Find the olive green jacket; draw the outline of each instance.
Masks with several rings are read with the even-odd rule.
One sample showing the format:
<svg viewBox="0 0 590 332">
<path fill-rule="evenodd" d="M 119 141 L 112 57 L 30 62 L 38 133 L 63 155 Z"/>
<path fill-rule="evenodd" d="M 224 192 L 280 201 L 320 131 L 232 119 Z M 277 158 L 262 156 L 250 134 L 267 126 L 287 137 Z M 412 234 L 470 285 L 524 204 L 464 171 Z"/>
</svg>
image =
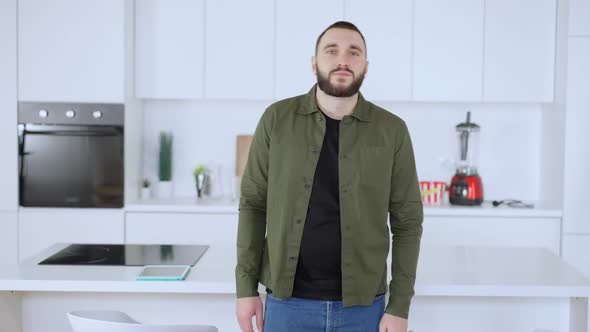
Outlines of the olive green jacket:
<svg viewBox="0 0 590 332">
<path fill-rule="evenodd" d="M 376 295 L 387 292 L 387 258 L 392 230 L 392 279 L 389 285 L 389 300 L 385 312 L 407 319 L 414 286 L 422 230 L 423 212 L 411 140 L 405 122 L 391 113 L 367 101 L 360 94 L 353 114 L 342 117 L 339 132 L 339 185 L 341 224 L 342 299 L 344 306 L 371 305 Z M 271 289 L 275 298 L 284 299 L 291 297 L 302 235 L 316 167 L 325 132 L 325 120 L 317 105 L 314 86 L 308 94 L 276 102 L 265 111 L 256 128 L 241 183 L 237 245 L 236 287 L 238 298 L 258 295 L 258 282 Z"/>
</svg>

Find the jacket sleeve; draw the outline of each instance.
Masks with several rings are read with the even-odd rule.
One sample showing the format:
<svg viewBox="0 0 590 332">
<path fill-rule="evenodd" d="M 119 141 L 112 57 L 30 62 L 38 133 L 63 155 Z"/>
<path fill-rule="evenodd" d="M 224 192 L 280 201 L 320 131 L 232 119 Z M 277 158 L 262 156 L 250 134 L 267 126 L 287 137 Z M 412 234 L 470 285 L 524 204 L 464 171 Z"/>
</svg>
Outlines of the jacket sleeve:
<svg viewBox="0 0 590 332">
<path fill-rule="evenodd" d="M 403 121 L 397 132 L 396 147 L 392 169 L 391 188 L 389 205 L 390 221 L 392 236 L 391 270 L 392 279 L 389 285 L 389 301 L 385 312 L 402 318 L 408 318 L 411 299 L 414 294 L 414 286 L 422 232 L 423 210 L 411 139 L 406 125 Z"/>
<path fill-rule="evenodd" d="M 249 150 L 247 162 L 241 179 L 237 241 L 237 264 L 235 270 L 237 298 L 243 297 L 258 296 L 258 284 L 266 230 L 267 194 L 270 141 L 270 135 L 272 124 L 272 112 L 268 108 L 262 116 L 256 128 L 252 142 Z"/>
</svg>

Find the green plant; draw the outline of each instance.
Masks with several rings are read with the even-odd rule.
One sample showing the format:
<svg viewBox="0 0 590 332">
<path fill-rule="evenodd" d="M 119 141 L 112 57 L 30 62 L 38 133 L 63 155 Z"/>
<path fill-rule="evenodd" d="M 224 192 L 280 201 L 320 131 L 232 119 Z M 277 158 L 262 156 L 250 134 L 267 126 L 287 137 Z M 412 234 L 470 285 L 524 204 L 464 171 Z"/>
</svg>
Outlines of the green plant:
<svg viewBox="0 0 590 332">
<path fill-rule="evenodd" d="M 206 171 L 206 167 L 203 165 L 198 165 L 194 170 L 193 174 L 196 179 L 198 176 L 198 175 L 202 174 Z"/>
<path fill-rule="evenodd" d="M 142 187 L 145 188 L 149 188 L 151 183 L 150 182 L 148 179 L 144 179 L 142 182 Z"/>
<path fill-rule="evenodd" d="M 172 173 L 172 146 L 173 140 L 172 133 L 161 132 L 160 135 L 159 164 L 159 181 L 171 181 Z"/>
</svg>

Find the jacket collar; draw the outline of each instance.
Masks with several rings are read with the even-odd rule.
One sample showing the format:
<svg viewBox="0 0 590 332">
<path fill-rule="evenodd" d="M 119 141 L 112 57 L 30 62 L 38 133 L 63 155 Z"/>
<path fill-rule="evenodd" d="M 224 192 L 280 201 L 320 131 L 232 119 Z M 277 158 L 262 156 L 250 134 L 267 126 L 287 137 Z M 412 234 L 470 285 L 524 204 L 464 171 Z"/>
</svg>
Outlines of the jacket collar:
<svg viewBox="0 0 590 332">
<path fill-rule="evenodd" d="M 317 84 L 315 84 L 305 96 L 306 101 L 302 106 L 297 109 L 297 113 L 304 114 L 312 114 L 320 111 L 316 99 L 316 90 Z M 359 91 L 358 100 L 354 110 L 350 115 L 361 121 L 365 121 L 367 122 L 371 121 L 370 117 L 371 113 L 370 106 L 368 102 L 364 98 Z"/>
</svg>

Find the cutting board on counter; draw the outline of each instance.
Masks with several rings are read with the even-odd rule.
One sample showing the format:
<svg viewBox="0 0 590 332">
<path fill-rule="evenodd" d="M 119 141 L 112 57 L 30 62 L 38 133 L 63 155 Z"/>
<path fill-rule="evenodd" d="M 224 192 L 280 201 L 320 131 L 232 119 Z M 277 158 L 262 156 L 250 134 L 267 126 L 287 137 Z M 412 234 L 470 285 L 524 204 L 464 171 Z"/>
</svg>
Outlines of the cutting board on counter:
<svg viewBox="0 0 590 332">
<path fill-rule="evenodd" d="M 247 161 L 249 150 L 253 137 L 253 135 L 238 135 L 236 145 L 236 176 L 241 177 L 244 171 Z"/>
</svg>

